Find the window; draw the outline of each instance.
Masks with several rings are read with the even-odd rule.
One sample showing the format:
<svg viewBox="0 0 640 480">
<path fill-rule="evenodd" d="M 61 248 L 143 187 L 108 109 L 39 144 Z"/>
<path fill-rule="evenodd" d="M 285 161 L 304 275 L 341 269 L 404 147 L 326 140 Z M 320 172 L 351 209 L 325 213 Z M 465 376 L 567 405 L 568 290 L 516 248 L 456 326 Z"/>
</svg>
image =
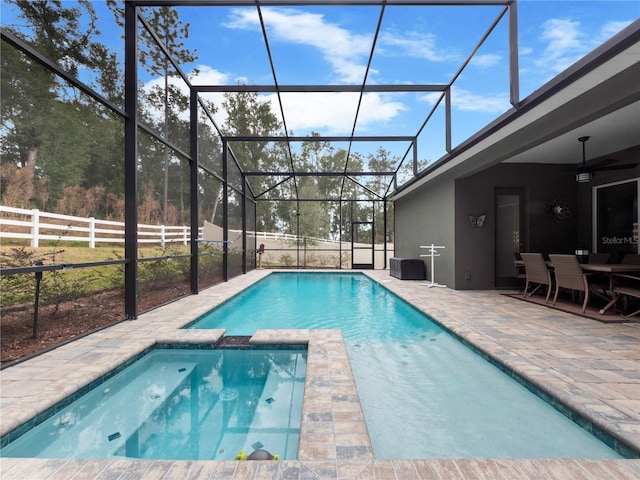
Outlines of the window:
<svg viewBox="0 0 640 480">
<path fill-rule="evenodd" d="M 617 254 L 620 258 L 623 253 L 638 253 L 638 190 L 640 186 L 640 178 L 629 181 L 595 187 L 594 230 L 596 247 L 598 252 Z"/>
</svg>

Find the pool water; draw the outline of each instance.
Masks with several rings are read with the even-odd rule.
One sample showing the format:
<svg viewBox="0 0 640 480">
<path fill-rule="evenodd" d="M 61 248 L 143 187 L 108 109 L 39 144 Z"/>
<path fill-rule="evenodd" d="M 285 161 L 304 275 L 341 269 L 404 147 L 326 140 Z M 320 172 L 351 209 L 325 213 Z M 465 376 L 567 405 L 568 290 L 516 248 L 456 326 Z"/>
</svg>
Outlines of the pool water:
<svg viewBox="0 0 640 480">
<path fill-rule="evenodd" d="M 197 320 L 190 328 L 225 328 L 228 335 L 251 335 L 258 329 L 342 329 L 375 456 L 380 459 L 439 458 L 621 458 L 615 451 L 459 341 L 422 313 L 363 274 L 339 273 L 280 273 L 272 274 Z"/>
<path fill-rule="evenodd" d="M 225 328 L 227 335 L 251 335 L 261 328 L 296 329 L 341 329 L 345 339 L 361 341 L 368 340 L 390 340 L 416 332 L 426 335 L 440 334 L 443 330 L 413 307 L 364 275 L 348 273 L 287 273 L 279 272 L 271 274 L 198 319 L 188 328 Z"/>
<path fill-rule="evenodd" d="M 296 459 L 306 372 L 306 350 L 155 349 L 0 450 L 1 457 L 82 458 L 109 458 L 120 457 L 153 459 L 232 460 L 242 449 L 248 454 L 262 448 L 282 459 Z"/>
</svg>

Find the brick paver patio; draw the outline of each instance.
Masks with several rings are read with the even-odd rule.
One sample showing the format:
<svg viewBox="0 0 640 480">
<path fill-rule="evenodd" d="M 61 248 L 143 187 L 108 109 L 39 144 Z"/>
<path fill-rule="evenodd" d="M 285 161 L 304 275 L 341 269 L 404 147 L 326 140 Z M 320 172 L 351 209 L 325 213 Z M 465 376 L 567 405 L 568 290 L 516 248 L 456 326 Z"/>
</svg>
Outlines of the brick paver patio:
<svg viewBox="0 0 640 480">
<path fill-rule="evenodd" d="M 4 479 L 130 479 L 134 478 L 193 479 L 487 479 L 539 478 L 544 479 L 640 479 L 640 460 L 536 459 L 374 460 L 341 331 L 296 330 L 288 331 L 261 330 L 254 335 L 253 342 L 280 343 L 306 341 L 310 344 L 298 460 L 271 462 L 28 459 L 0 458 L 0 476 Z M 582 414 L 593 423 L 640 451 L 640 322 L 606 324 L 513 299 L 494 291 L 456 291 L 444 288 L 428 288 L 423 282 L 398 280 L 385 271 L 369 271 L 365 273 L 431 316 L 452 332 Z M 269 273 L 261 269 L 142 315 L 135 321 L 124 322 L 0 372 L 0 429 L 3 435 L 155 343 L 186 342 L 215 342 L 225 333 L 221 330 L 179 330 L 182 326 Z"/>
</svg>

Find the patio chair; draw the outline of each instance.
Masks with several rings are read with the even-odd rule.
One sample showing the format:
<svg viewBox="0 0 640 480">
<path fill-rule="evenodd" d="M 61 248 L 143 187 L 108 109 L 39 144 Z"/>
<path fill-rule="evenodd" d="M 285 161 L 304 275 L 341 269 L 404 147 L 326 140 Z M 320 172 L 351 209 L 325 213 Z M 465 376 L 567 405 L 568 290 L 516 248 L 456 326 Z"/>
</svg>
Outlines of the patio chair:
<svg viewBox="0 0 640 480">
<path fill-rule="evenodd" d="M 519 252 L 515 252 L 513 253 L 514 257 L 514 261 L 515 277 L 517 279 L 522 278 L 526 278 L 526 273 L 524 264 L 522 262 L 522 258 L 520 253 Z"/>
<path fill-rule="evenodd" d="M 588 263 L 591 264 L 604 264 L 608 263 L 608 262 L 610 255 L 609 253 L 590 253 L 588 256 Z"/>
<path fill-rule="evenodd" d="M 605 308 L 607 308 L 615 304 L 620 298 L 624 298 L 625 309 L 627 306 L 627 301 L 630 297 L 636 300 L 640 300 L 640 279 L 637 275 L 615 274 L 615 279 L 619 281 L 622 280 L 621 284 L 616 284 L 613 288 L 614 297 Z M 622 314 L 626 317 L 631 317 L 640 314 L 640 309 L 628 314 Z"/>
<path fill-rule="evenodd" d="M 609 287 L 592 280 L 593 274 L 583 272 L 576 255 L 556 254 L 550 254 L 549 257 L 553 267 L 556 287 L 552 304 L 555 305 L 557 300 L 560 289 L 564 289 L 571 290 L 574 295 L 576 291 L 582 293 L 584 297 L 582 308 L 582 313 L 586 312 L 591 292 L 608 300 L 608 299 L 597 290 L 604 290 Z"/>
<path fill-rule="evenodd" d="M 528 296 L 532 296 L 535 292 L 543 286 L 546 286 L 547 294 L 546 293 L 545 303 L 548 303 L 551 291 L 552 283 L 550 271 L 548 266 L 542 254 L 540 253 L 521 253 L 522 260 L 524 261 L 526 278 L 526 282 L 523 296 L 526 297 L 530 286 L 536 285 L 534 289 L 530 292 Z"/>
<path fill-rule="evenodd" d="M 589 253 L 587 263 L 590 264 L 607 264 L 611 255 L 608 253 Z M 605 284 L 609 279 L 608 275 L 603 273 L 592 273 L 593 277 L 592 282 L 597 282 L 600 284 Z M 601 294 L 606 295 L 606 289 L 603 289 Z"/>
<path fill-rule="evenodd" d="M 640 265 L 640 255 L 636 254 L 629 253 L 625 253 L 620 263 L 622 264 L 633 265 Z"/>
</svg>

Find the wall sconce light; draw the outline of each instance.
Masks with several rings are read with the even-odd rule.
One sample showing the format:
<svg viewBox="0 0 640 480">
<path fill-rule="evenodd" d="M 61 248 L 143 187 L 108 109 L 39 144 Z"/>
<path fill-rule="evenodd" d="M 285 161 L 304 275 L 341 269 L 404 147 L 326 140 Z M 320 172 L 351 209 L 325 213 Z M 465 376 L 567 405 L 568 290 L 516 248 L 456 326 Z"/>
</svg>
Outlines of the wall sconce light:
<svg viewBox="0 0 640 480">
<path fill-rule="evenodd" d="M 472 228 L 479 227 L 477 228 L 482 228 L 484 224 L 486 218 L 486 214 L 482 214 L 484 215 L 481 215 L 476 218 L 475 216 L 469 215 L 469 221 Z"/>
</svg>

